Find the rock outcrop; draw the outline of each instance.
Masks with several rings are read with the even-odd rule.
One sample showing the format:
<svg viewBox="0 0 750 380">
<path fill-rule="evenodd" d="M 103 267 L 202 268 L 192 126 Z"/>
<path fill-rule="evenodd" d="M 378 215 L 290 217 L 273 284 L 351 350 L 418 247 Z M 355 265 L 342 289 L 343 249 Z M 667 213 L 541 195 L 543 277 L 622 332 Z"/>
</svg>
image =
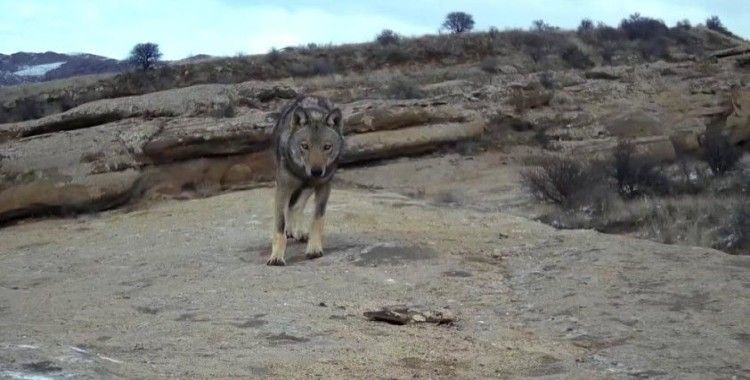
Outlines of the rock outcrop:
<svg viewBox="0 0 750 380">
<path fill-rule="evenodd" d="M 286 100 L 295 96 L 296 91 L 288 87 L 252 82 L 235 85 L 207 85 L 118 99 L 103 100 L 85 104 L 67 112 L 31 121 L 0 126 L 3 142 L 0 147 L 0 222 L 49 212 L 62 213 L 109 208 L 143 197 L 179 197 L 209 195 L 223 190 L 256 186 L 272 179 L 273 165 L 268 149 L 276 111 Z M 344 110 L 348 149 L 342 161 L 349 164 L 376 159 L 428 152 L 442 145 L 479 136 L 484 128 L 476 114 L 438 101 L 422 100 L 409 101 L 365 100 L 341 105 Z M 212 114 L 218 109 L 222 115 Z"/>
</svg>

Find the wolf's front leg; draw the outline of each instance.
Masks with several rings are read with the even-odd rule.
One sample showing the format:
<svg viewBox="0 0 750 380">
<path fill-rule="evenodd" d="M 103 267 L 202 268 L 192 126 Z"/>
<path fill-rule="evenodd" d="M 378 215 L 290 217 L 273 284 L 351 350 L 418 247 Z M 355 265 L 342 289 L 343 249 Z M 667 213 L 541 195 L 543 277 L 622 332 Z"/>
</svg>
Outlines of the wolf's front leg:
<svg viewBox="0 0 750 380">
<path fill-rule="evenodd" d="M 274 228 L 272 242 L 272 249 L 271 256 L 267 262 L 267 265 L 282 266 L 286 264 L 284 258 L 286 247 L 286 238 L 285 227 L 288 214 L 288 209 L 290 193 L 285 186 L 281 185 L 277 182 L 275 194 L 274 211 Z"/>
<path fill-rule="evenodd" d="M 301 242 L 307 241 L 309 236 L 303 219 L 305 206 L 309 198 L 313 192 L 313 188 L 303 188 L 291 194 L 288 218 L 286 229 L 286 234 L 287 238 L 292 238 L 296 241 Z"/>
<path fill-rule="evenodd" d="M 323 184 L 315 188 L 315 206 L 314 215 L 310 231 L 308 243 L 306 250 L 306 256 L 311 259 L 321 257 L 323 254 L 323 249 L 322 245 L 324 218 L 328 199 L 330 194 L 331 186 L 330 181 L 329 183 Z"/>
</svg>

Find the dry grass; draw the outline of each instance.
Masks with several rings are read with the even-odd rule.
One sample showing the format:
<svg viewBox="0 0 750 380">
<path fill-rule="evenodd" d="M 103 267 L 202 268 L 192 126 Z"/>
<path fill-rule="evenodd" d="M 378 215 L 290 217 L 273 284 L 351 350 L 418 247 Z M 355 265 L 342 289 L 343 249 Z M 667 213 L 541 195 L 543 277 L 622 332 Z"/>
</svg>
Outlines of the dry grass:
<svg viewBox="0 0 750 380">
<path fill-rule="evenodd" d="M 682 244 L 714 248 L 737 254 L 750 254 L 750 172 L 742 167 L 722 175 L 712 175 L 708 163 L 686 160 L 673 165 L 664 166 L 633 154 L 632 146 L 623 142 L 615 151 L 609 166 L 563 157 L 556 158 L 548 157 L 537 158 L 531 167 L 521 173 L 524 182 L 539 198 L 557 204 L 557 208 L 549 212 L 540 219 L 559 228 L 590 228 L 609 233 L 626 233 L 669 244 Z"/>
<path fill-rule="evenodd" d="M 322 76 L 360 74 L 385 68 L 420 71 L 425 67 L 446 67 L 445 77 L 458 77 L 462 74 L 449 75 L 450 67 L 475 66 L 489 57 L 497 57 L 497 66 L 514 65 L 524 72 L 571 67 L 580 68 L 590 67 L 594 62 L 629 63 L 635 52 L 642 51 L 643 60 L 657 59 L 666 45 L 670 51 L 685 52 L 696 50 L 694 44 L 699 43 L 703 50 L 714 50 L 727 44 L 726 39 L 696 38 L 700 33 L 711 32 L 701 28 L 679 29 L 679 37 L 670 30 L 666 33 L 642 33 L 636 28 L 631 41 L 621 28 L 598 26 L 587 29 L 578 35 L 572 31 L 550 30 L 544 29 L 532 31 L 511 30 L 402 38 L 396 43 L 383 44 L 376 42 L 358 44 L 288 47 L 273 51 L 269 54 L 221 58 L 169 65 L 144 73 L 125 73 L 117 75 L 100 75 L 0 90 L 0 104 L 12 105 L 0 109 L 0 123 L 35 117 L 39 113 L 45 115 L 97 99 L 119 97 L 208 83 L 237 83 L 252 80 L 265 80 Z M 16 113 L 14 104 L 21 101 L 38 103 L 37 112 Z M 488 77 L 479 67 L 475 67 L 471 75 L 478 78 Z M 493 74 L 492 62 L 488 59 L 482 67 Z"/>
</svg>

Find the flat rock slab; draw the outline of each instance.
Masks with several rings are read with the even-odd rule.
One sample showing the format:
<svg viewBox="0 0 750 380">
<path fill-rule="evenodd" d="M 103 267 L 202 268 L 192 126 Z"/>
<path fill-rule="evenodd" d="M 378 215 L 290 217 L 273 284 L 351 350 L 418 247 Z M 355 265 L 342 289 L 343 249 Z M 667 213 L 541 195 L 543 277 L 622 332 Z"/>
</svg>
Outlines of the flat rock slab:
<svg viewBox="0 0 750 380">
<path fill-rule="evenodd" d="M 324 257 L 310 261 L 304 257 L 304 244 L 289 243 L 287 267 L 266 267 L 270 242 L 272 189 L 258 189 L 187 201 L 167 201 L 127 212 L 115 211 L 73 219 L 28 222 L 0 229 L 0 376 L 117 377 L 354 377 L 368 372 L 398 378 L 418 376 L 464 378 L 556 376 L 578 378 L 629 378 L 633 376 L 700 377 L 741 377 L 748 373 L 747 361 L 749 261 L 747 257 L 735 257 L 709 250 L 665 245 L 583 231 L 560 231 L 510 214 L 441 206 L 385 191 L 333 190 L 328 214 Z M 398 326 L 368 320 L 363 313 L 380 310 L 385 305 L 407 305 L 418 312 L 447 310 L 461 317 L 451 324 L 414 323 Z"/>
</svg>

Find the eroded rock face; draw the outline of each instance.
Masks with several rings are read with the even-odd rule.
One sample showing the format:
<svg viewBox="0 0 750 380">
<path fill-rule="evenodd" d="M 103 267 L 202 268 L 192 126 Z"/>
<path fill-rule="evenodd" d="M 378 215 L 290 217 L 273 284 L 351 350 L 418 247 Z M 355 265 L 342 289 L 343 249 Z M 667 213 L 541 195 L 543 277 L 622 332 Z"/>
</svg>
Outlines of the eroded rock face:
<svg viewBox="0 0 750 380">
<path fill-rule="evenodd" d="M 236 102 L 237 94 L 231 85 L 201 85 L 192 87 L 114 99 L 104 99 L 84 104 L 62 113 L 52 115 L 39 119 L 22 122 L 0 125 L 0 141 L 7 141 L 14 138 L 85 128 L 127 118 L 145 116 L 150 117 L 210 114 L 228 109 Z"/>
<path fill-rule="evenodd" d="M 733 143 L 745 142 L 750 140 L 750 91 L 746 90 L 738 90 L 730 93 L 731 112 L 727 118 L 725 127 L 728 132 Z"/>
<path fill-rule="evenodd" d="M 269 154 L 270 136 L 275 119 L 275 113 L 287 99 L 296 95 L 295 91 L 283 86 L 261 85 L 257 87 L 244 83 L 235 87 L 215 85 L 88 103 L 66 113 L 23 123 L 1 125 L 6 141 L 0 144 L 0 222 L 47 212 L 71 212 L 109 208 L 142 197 L 174 197 L 205 196 L 225 190 L 255 186 L 273 180 L 274 165 Z M 346 116 L 347 149 L 343 162 L 351 163 L 430 151 L 441 145 L 479 136 L 483 126 L 475 122 L 475 113 L 434 101 L 400 101 L 366 100 L 342 106 Z M 238 110 L 233 117 L 206 117 L 206 108 L 216 104 L 230 104 Z M 119 120 L 89 126 L 85 123 L 109 120 L 109 115 Z"/>
<path fill-rule="evenodd" d="M 364 99 L 342 104 L 348 148 L 342 160 L 347 164 L 434 151 L 436 147 L 482 136 L 502 146 L 546 144 L 567 154 L 609 154 L 619 139 L 630 139 L 642 152 L 660 160 L 673 160 L 677 153 L 700 151 L 699 137 L 708 125 L 725 125 L 735 143 L 750 140 L 748 95 L 742 78 L 725 60 L 708 64 L 685 62 L 657 62 L 652 64 L 595 68 L 587 71 L 573 70 L 495 75 L 485 78 L 426 79 L 421 88 L 428 98 L 407 100 Z M 41 183 L 52 183 L 64 191 L 79 191 L 68 185 L 100 174 L 134 172 L 138 179 L 129 199 L 150 196 L 185 197 L 191 194 L 206 195 L 227 189 L 247 187 L 272 179 L 273 163 L 266 157 L 271 129 L 282 105 L 306 88 L 318 94 L 343 90 L 300 81 L 283 80 L 275 82 L 252 81 L 229 85 L 203 85 L 143 95 L 87 103 L 66 112 L 26 122 L 0 125 L 0 191 Z M 48 199 L 25 200 L 27 212 L 18 204 L 5 204 L 12 213 L 0 214 L 0 221 L 28 214 L 41 203 L 50 210 L 76 203 L 51 191 Z M 360 97 L 371 92 L 367 82 L 353 76 L 351 90 Z M 24 197 L 6 197 L 6 202 L 20 202 Z"/>
</svg>

